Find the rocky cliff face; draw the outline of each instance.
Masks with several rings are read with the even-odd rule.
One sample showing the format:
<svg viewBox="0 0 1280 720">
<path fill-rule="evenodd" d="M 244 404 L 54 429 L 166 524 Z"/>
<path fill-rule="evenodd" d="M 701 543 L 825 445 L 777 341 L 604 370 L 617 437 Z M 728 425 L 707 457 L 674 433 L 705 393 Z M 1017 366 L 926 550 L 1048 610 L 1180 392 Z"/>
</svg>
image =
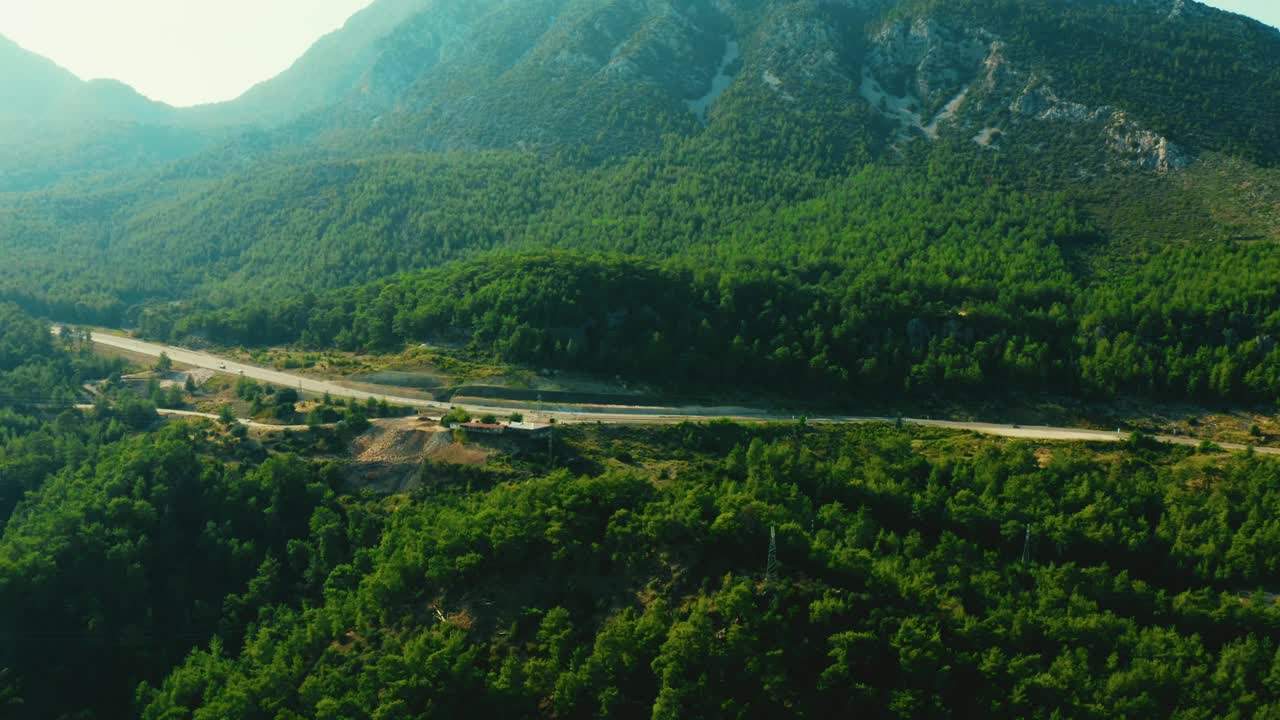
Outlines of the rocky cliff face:
<svg viewBox="0 0 1280 720">
<path fill-rule="evenodd" d="M 1006 41 L 982 27 L 952 27 L 933 18 L 900 19 L 883 25 L 872 37 L 863 61 L 861 96 L 896 125 L 899 142 L 921 136 L 936 141 L 943 133 L 958 133 L 987 148 L 1016 141 L 1030 130 L 1080 137 L 1107 152 L 1115 163 L 1160 172 L 1185 167 L 1192 155 L 1173 140 L 1146 129 L 1140 120 L 1110 105 L 1092 106 L 1058 95 L 1052 76 L 1034 68 L 1022 67 L 1006 57 Z"/>
</svg>

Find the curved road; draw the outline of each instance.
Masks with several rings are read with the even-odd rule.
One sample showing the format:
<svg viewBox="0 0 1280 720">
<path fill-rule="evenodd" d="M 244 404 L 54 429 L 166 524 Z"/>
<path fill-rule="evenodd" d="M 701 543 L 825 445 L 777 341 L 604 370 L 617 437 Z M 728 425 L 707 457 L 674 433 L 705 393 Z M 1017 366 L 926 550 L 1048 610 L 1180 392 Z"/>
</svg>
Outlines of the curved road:
<svg viewBox="0 0 1280 720">
<path fill-rule="evenodd" d="M 232 375 L 238 375 L 311 393 L 360 400 L 384 400 L 389 403 L 444 412 L 459 405 L 475 415 L 489 413 L 499 416 L 510 414 L 514 408 L 466 404 L 460 405 L 354 389 L 340 384 L 235 362 L 211 354 L 104 333 L 92 332 L 93 343 L 151 357 L 165 353 L 175 362 Z M 671 424 L 694 419 L 723 418 L 744 421 L 790 421 L 794 416 L 770 414 L 764 411 L 747 408 L 596 406 L 547 409 L 545 404 L 520 408 L 532 420 L 554 420 L 559 423 L 599 422 L 617 424 Z M 995 436 L 1054 441 L 1118 442 L 1128 438 L 1128 433 L 1044 426 L 1025 426 L 903 418 L 903 422 L 914 425 L 964 430 Z M 893 422 L 895 418 L 862 416 L 829 416 L 808 418 L 815 423 Z M 1174 436 L 1157 436 L 1161 442 L 1198 446 L 1200 439 Z M 1280 448 L 1254 448 L 1258 453 L 1280 455 Z M 1247 448 L 1242 445 L 1219 443 L 1224 449 L 1241 451 Z M 55 334 L 61 328 L 54 326 Z"/>
</svg>

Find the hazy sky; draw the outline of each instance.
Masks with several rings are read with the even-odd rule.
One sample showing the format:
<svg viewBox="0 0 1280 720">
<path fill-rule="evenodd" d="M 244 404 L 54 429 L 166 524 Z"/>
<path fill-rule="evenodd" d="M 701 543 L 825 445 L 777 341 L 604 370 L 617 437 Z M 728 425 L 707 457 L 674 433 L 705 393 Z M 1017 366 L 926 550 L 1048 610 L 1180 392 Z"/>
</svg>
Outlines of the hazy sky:
<svg viewBox="0 0 1280 720">
<path fill-rule="evenodd" d="M 85 79 L 105 77 L 124 81 L 151 98 L 180 106 L 234 98 L 254 84 L 282 72 L 320 36 L 337 28 L 355 11 L 370 4 L 370 0 L 0 0 L 0 32 L 29 50 L 46 56 Z M 1280 0 L 1210 0 L 1209 4 L 1254 17 L 1280 28 Z"/>
<path fill-rule="evenodd" d="M 178 106 L 229 99 L 284 70 L 321 36 L 340 27 L 356 11 L 370 4 L 370 0 L 0 0 L 0 34 L 39 54 L 44 55 L 83 78 L 114 78 L 128 83 L 146 96 Z"/>
<path fill-rule="evenodd" d="M 1280 29 L 1280 0 L 1205 0 L 1205 4 L 1210 5 L 1241 14 L 1250 16 Z"/>
</svg>

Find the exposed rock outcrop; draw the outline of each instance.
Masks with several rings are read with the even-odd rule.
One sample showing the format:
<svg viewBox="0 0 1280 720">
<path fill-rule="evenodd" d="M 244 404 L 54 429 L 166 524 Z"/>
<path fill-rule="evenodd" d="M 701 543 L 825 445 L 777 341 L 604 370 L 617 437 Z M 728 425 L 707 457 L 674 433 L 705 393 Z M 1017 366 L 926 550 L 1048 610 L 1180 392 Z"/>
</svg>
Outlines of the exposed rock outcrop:
<svg viewBox="0 0 1280 720">
<path fill-rule="evenodd" d="M 1106 131 L 1109 149 L 1113 152 L 1141 168 L 1161 173 L 1186 167 L 1192 160 L 1191 154 L 1166 138 L 1142 127 L 1133 121 L 1124 112 L 1114 112 L 1108 121 Z"/>
<path fill-rule="evenodd" d="M 950 127 L 984 147 L 993 147 L 1004 137 L 1016 138 L 1020 131 L 1051 125 L 1073 126 L 1072 136 L 1087 138 L 1120 164 L 1162 173 L 1187 166 L 1193 155 L 1171 140 L 1144 127 L 1137 119 L 1109 105 L 1092 106 L 1061 96 L 1053 87 L 1052 79 L 1034 70 L 1022 68 L 1009 59 L 1005 41 L 980 27 L 951 27 L 931 18 L 893 21 L 872 35 L 863 63 L 860 94 L 886 118 L 897 124 L 899 141 L 921 136 L 935 140 Z M 1177 12 L 1185 12 L 1189 6 L 1175 6 Z"/>
</svg>

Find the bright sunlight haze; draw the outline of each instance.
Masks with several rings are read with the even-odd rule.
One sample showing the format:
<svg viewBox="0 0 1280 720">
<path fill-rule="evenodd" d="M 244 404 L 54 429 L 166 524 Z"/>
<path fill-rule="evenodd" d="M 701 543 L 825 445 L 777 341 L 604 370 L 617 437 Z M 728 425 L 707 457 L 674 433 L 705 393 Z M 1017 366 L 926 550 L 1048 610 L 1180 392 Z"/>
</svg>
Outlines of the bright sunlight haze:
<svg viewBox="0 0 1280 720">
<path fill-rule="evenodd" d="M 0 34 L 34 52 L 49 58 L 84 79 L 108 78 L 123 81 L 148 97 L 179 107 L 233 99 L 254 85 L 285 70 L 320 37 L 341 27 L 352 14 L 370 4 L 370 0 L 143 0 L 40 0 L 0 3 Z"/>
</svg>

